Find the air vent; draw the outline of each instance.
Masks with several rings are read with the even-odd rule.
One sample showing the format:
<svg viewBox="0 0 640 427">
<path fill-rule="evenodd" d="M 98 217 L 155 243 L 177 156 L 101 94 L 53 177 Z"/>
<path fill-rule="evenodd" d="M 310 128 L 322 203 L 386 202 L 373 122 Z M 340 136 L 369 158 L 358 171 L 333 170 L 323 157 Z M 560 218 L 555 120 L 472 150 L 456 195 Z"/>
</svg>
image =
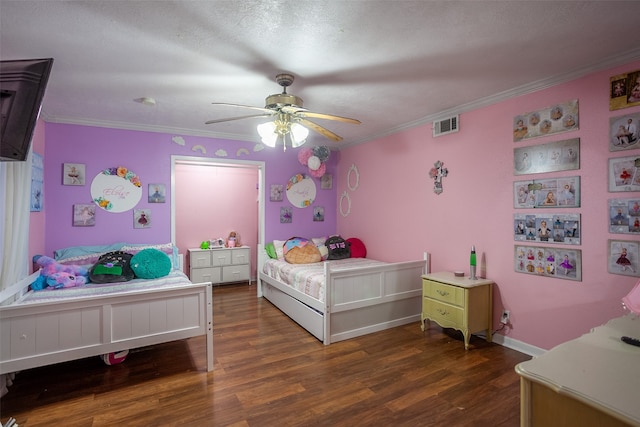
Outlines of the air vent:
<svg viewBox="0 0 640 427">
<path fill-rule="evenodd" d="M 459 116 L 457 115 L 452 117 L 445 119 L 433 122 L 433 136 L 435 137 L 451 133 L 458 132 L 459 128 Z"/>
</svg>

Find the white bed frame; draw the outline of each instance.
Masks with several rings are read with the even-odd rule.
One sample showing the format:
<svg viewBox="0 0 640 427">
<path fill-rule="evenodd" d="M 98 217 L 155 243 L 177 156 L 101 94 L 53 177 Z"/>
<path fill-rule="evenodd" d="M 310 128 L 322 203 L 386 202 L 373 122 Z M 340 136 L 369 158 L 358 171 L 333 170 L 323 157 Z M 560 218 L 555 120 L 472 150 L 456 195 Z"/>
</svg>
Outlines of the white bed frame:
<svg viewBox="0 0 640 427">
<path fill-rule="evenodd" d="M 38 276 L 37 272 L 0 292 L 0 374 L 10 373 L 41 366 L 198 336 L 206 335 L 207 371 L 213 370 L 212 288 L 209 282 L 188 285 L 177 288 L 139 290 L 134 292 L 80 298 L 64 301 L 9 305 L 27 291 L 28 287 Z"/>
<path fill-rule="evenodd" d="M 420 322 L 422 291 L 422 280 L 421 275 L 429 272 L 429 254 L 425 252 L 423 260 L 385 264 L 381 266 L 360 267 L 341 271 L 332 271 L 330 263 L 324 263 L 326 283 L 325 290 L 325 302 L 321 302 L 263 273 L 263 265 L 268 259 L 264 245 L 258 244 L 258 268 L 257 297 L 264 297 L 326 345 L 351 338 L 414 322 Z"/>
</svg>

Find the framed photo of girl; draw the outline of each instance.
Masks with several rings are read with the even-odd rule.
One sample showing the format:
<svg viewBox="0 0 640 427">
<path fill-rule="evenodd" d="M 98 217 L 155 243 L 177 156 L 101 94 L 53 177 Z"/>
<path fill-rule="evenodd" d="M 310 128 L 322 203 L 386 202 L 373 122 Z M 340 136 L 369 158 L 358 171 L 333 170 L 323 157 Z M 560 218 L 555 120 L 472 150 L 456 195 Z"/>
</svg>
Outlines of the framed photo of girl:
<svg viewBox="0 0 640 427">
<path fill-rule="evenodd" d="M 640 148 L 640 113 L 636 113 L 615 117 L 610 117 L 609 147 L 609 151 L 617 151 Z"/>
<path fill-rule="evenodd" d="M 640 153 L 639 155 L 626 157 L 612 158 L 609 159 L 609 192 L 629 192 L 640 191 Z"/>
<path fill-rule="evenodd" d="M 634 241 L 616 240 L 610 239 L 608 242 L 609 246 L 608 251 L 608 272 L 613 274 L 640 277 L 640 263 L 639 259 L 640 251 L 640 242 Z"/>
</svg>

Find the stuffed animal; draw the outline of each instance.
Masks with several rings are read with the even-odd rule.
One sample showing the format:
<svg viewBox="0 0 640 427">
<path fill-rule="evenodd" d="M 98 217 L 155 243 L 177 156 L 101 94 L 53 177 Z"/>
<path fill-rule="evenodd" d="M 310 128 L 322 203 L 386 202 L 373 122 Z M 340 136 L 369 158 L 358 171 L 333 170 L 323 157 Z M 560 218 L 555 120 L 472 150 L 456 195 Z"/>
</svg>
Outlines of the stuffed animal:
<svg viewBox="0 0 640 427">
<path fill-rule="evenodd" d="M 54 289 L 74 287 L 85 285 L 88 280 L 88 270 L 83 267 L 75 265 L 67 265 L 61 264 L 49 257 L 45 256 L 41 256 L 35 260 L 37 265 L 41 267 L 40 275 L 37 280 L 30 285 L 33 290 L 41 290 L 49 287 Z"/>
<path fill-rule="evenodd" d="M 239 236 L 235 231 L 231 231 L 227 240 L 227 247 L 231 248 L 235 247 L 239 247 L 243 245 L 241 245 Z"/>
</svg>

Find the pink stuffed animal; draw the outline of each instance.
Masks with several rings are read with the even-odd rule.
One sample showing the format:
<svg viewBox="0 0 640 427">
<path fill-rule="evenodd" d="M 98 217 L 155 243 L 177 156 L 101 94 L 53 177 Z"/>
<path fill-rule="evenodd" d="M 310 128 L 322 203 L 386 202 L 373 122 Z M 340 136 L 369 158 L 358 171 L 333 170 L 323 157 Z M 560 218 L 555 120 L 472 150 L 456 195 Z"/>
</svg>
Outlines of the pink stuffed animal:
<svg viewBox="0 0 640 427">
<path fill-rule="evenodd" d="M 37 280 L 30 285 L 33 290 L 41 290 L 48 287 L 56 289 L 80 286 L 87 284 L 89 272 L 86 268 L 75 265 L 64 265 L 47 256 L 42 256 L 36 259 L 36 264 L 41 267 L 41 273 Z"/>
</svg>

